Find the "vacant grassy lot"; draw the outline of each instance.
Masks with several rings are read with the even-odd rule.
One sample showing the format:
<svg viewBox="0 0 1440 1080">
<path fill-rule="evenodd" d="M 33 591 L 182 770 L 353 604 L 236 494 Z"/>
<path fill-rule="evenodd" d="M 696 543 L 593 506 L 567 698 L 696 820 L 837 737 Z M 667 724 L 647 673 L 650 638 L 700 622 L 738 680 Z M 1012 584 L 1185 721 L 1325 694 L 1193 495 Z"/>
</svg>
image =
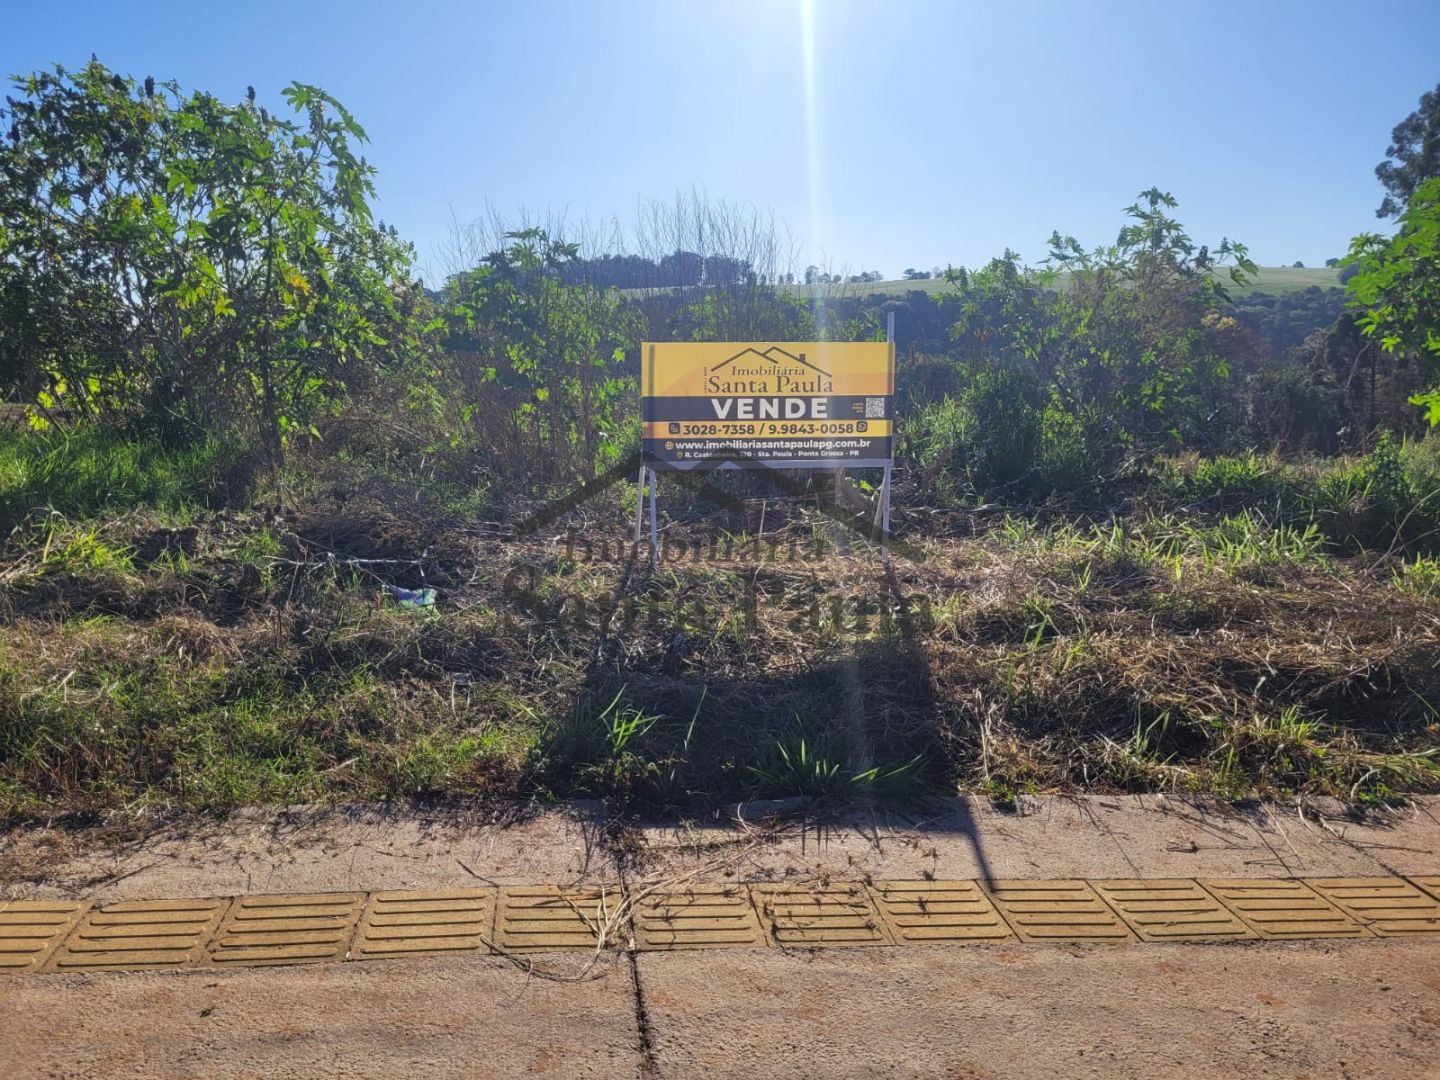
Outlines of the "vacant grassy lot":
<svg viewBox="0 0 1440 1080">
<path fill-rule="evenodd" d="M 29 517 L 8 540 L 0 566 L 0 812 L 14 819 L 70 812 L 211 809 L 256 802 L 447 795 L 594 794 L 641 805 L 687 807 L 739 796 L 983 790 L 1002 800 L 1027 791 L 1323 792 L 1363 801 L 1440 788 L 1440 566 L 1430 555 L 1355 549 L 1340 533 L 1276 517 L 1276 491 L 1310 482 L 1296 468 L 1275 466 L 1249 508 L 1227 507 L 1225 494 L 1193 499 L 1194 464 L 1171 480 L 1188 506 L 1142 508 L 1101 522 L 1042 508 L 1023 516 L 994 506 L 905 516 L 905 539 L 888 571 L 872 547 L 811 506 L 770 506 L 761 542 L 754 507 L 729 517 L 676 502 L 659 570 L 631 557 L 625 507 L 612 491 L 534 535 L 320 486 L 238 509 L 196 509 L 178 493 L 168 509 Z M 438 590 L 433 607 L 404 606 L 394 588 Z M 1257 477 L 1255 461 L 1230 466 L 1235 492 Z"/>
</svg>

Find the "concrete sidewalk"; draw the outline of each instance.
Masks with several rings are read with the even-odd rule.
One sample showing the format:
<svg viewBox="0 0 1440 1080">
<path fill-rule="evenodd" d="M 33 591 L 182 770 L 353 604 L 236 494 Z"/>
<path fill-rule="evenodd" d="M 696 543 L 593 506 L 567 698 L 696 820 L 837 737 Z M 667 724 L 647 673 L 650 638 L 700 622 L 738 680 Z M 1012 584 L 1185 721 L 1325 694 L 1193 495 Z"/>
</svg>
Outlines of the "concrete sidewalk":
<svg viewBox="0 0 1440 1080">
<path fill-rule="evenodd" d="M 423 810 L 364 807 L 243 811 L 222 820 L 184 823 L 161 828 L 120 848 L 58 831 L 21 830 L 0 841 L 0 898 L 92 898 L 98 900 L 390 889 L 426 889 L 549 882 L 571 884 L 693 875 L 693 880 L 746 881 L 797 879 L 1151 878 L 1354 877 L 1440 873 L 1440 797 L 1420 797 L 1405 808 L 1354 821 L 1338 803 L 1310 802 L 1303 816 L 1294 806 L 1259 804 L 1238 807 L 1208 799 L 1171 796 L 1022 797 L 1013 811 L 1001 811 L 978 797 L 938 800 L 922 812 L 856 811 L 818 821 L 774 816 L 776 805 L 750 805 L 706 818 L 615 827 L 597 803 L 501 814 L 460 809 Z"/>
<path fill-rule="evenodd" d="M 512 1077 L 920 1077 L 1009 1078 L 1036 1077 L 1440 1077 L 1440 942 L 1409 940 L 1228 946 L 827 949 L 805 954 L 743 950 L 656 954 L 605 957 L 576 982 L 535 977 L 498 958 L 483 957 L 239 970 L 14 977 L 0 981 L 0 1073 L 12 1080 L 46 1077 Z M 573 955 L 567 970 L 583 972 L 589 960 Z"/>
<path fill-rule="evenodd" d="M 1134 945 L 1046 944 L 564 953 L 513 959 L 484 954 L 260 968 L 193 967 L 165 972 L 23 974 L 0 977 L 0 1077 L 730 1076 L 1140 1077 L 1145 1076 L 1440 1077 L 1440 941 L 1429 938 Z M 463 809 L 423 812 L 362 808 L 244 812 L 222 822 L 177 825 L 110 846 L 73 834 L 31 829 L 0 841 L 1 897 L 123 900 L 393 889 L 482 889 L 539 882 L 576 885 L 623 880 L 632 892 L 656 882 L 805 883 L 1062 878 L 1292 878 L 1440 876 L 1440 801 L 1425 798 L 1388 815 L 1353 821 L 1336 805 L 1234 807 L 1189 798 L 1023 799 L 1012 813 L 973 799 L 945 800 L 916 815 L 877 810 L 818 821 L 771 816 L 777 807 L 748 807 L 701 821 L 618 823 L 593 804 L 483 818 Z"/>
</svg>

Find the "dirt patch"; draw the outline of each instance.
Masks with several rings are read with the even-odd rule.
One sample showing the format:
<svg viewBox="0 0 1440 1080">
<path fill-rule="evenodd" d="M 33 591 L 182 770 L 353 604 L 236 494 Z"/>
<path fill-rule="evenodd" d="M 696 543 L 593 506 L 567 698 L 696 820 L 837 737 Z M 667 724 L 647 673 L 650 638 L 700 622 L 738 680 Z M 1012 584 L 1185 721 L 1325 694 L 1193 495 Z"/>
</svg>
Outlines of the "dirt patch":
<svg viewBox="0 0 1440 1080">
<path fill-rule="evenodd" d="M 809 954 L 720 951 L 640 955 L 658 1063 L 678 1075 L 854 1075 L 987 1077 L 1071 1077 L 1356 1076 L 1431 1075 L 1440 1052 L 1440 1030 L 1425 1020 L 1440 1004 L 1427 979 L 1440 958 L 1437 942 L 1166 947 L 1162 950 L 1108 946 L 816 950 Z"/>
<path fill-rule="evenodd" d="M 431 889 L 545 882 L 565 885 L 625 881 L 641 889 L 668 880 L 735 882 L 896 879 L 1357 877 L 1440 873 L 1440 802 L 1422 796 L 1403 809 L 1356 817 L 1338 803 L 1316 800 L 1302 813 L 1284 804 L 1231 805 L 1196 797 L 1022 797 L 1010 812 L 975 797 L 935 800 L 906 812 L 881 807 L 820 815 L 796 802 L 746 804 L 701 817 L 637 820 L 616 818 L 595 802 L 556 807 L 453 805 L 424 809 L 376 806 L 254 808 L 228 815 L 151 825 L 15 828 L 0 840 L 0 897 L 116 900 L 358 890 Z"/>
</svg>

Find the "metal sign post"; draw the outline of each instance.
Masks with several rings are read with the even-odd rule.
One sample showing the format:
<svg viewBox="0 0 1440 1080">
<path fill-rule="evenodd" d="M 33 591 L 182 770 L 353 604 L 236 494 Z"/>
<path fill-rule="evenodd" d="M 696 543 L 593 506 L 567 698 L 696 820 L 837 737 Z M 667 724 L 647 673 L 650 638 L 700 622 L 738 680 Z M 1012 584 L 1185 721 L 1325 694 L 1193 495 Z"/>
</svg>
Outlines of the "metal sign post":
<svg viewBox="0 0 1440 1080">
<path fill-rule="evenodd" d="M 650 501 L 650 557 L 652 566 L 658 564 L 658 527 L 656 503 L 657 480 L 655 471 L 642 464 L 639 469 L 637 484 L 637 503 L 634 533 L 634 543 L 638 549 L 645 517 L 645 500 L 647 481 L 649 485 Z"/>
<path fill-rule="evenodd" d="M 889 561 L 890 507 L 891 477 L 892 464 L 888 460 L 883 469 L 883 475 L 879 510 L 881 522 L 881 547 L 882 559 Z M 895 340 L 895 311 L 887 312 L 886 335 L 886 342 L 893 348 Z"/>
<path fill-rule="evenodd" d="M 652 566 L 658 565 L 659 559 L 657 517 L 658 483 L 657 472 L 652 468 L 647 471 L 650 491 L 649 517 L 650 521 L 650 550 Z"/>
<path fill-rule="evenodd" d="M 639 468 L 637 484 L 637 504 L 633 540 L 634 544 L 638 546 L 640 540 L 644 514 L 645 483 L 647 470 L 643 462 Z"/>
</svg>

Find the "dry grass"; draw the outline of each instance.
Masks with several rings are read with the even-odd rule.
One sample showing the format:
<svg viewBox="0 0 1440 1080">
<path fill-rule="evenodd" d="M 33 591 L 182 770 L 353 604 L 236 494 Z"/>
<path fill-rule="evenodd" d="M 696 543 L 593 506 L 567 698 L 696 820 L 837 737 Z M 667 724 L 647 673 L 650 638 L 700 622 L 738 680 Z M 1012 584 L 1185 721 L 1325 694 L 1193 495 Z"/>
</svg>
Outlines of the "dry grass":
<svg viewBox="0 0 1440 1080">
<path fill-rule="evenodd" d="M 659 806 L 691 806 L 752 794 L 832 796 L 963 788 L 1005 799 L 1027 791 L 1315 792 L 1362 800 L 1440 788 L 1435 746 L 1440 727 L 1440 601 L 1384 559 L 1329 560 L 1302 536 L 1278 534 L 1258 524 L 1140 519 L 1101 530 L 994 518 L 966 539 L 915 540 L 887 571 L 869 546 L 800 508 L 771 518 L 765 545 L 741 551 L 701 522 L 669 533 L 689 554 L 654 571 L 630 557 L 619 511 L 573 522 L 597 559 L 556 525 L 551 536 L 509 539 L 496 527 L 415 521 L 353 499 L 339 507 L 212 514 L 178 524 L 142 514 L 18 537 L 0 561 L 0 805 L 13 818 L 96 811 L 153 812 L 305 800 L 553 792 Z M 434 611 L 398 607 L 387 587 L 439 589 Z"/>
</svg>

